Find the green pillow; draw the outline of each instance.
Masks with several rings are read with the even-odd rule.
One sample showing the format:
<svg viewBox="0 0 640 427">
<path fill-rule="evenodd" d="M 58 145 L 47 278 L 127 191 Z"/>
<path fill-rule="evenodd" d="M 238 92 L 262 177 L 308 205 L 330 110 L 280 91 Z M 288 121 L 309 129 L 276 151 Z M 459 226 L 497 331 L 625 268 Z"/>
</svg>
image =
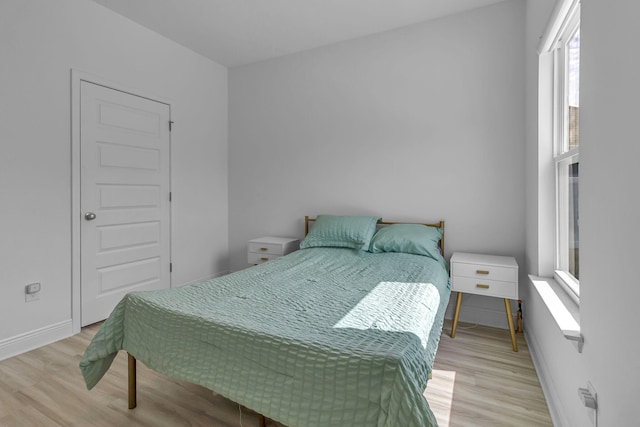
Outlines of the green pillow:
<svg viewBox="0 0 640 427">
<path fill-rule="evenodd" d="M 382 228 L 373 236 L 369 250 L 374 253 L 389 252 L 397 252 L 428 256 L 434 259 L 438 260 L 442 258 L 440 251 L 439 242 L 443 234 L 442 228 L 432 227 L 419 224 L 393 224 Z"/>
<path fill-rule="evenodd" d="M 313 247 L 339 247 L 368 250 L 370 245 L 371 239 L 376 230 L 376 225 L 380 218 L 369 216 L 348 216 L 318 215 L 315 222 L 307 235 L 300 245 L 301 249 Z"/>
</svg>

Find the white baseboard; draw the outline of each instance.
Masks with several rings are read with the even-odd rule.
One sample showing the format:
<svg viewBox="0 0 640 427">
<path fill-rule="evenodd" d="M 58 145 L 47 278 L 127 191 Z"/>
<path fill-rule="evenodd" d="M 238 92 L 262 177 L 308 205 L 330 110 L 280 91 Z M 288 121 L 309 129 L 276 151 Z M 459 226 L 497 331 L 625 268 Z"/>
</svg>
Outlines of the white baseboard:
<svg viewBox="0 0 640 427">
<path fill-rule="evenodd" d="M 43 346 L 62 339 L 69 337 L 73 335 L 72 320 L 68 320 L 51 325 L 42 328 L 5 339 L 0 341 L 0 361 Z"/>
<path fill-rule="evenodd" d="M 480 325 L 504 329 L 508 329 L 508 326 L 505 309 L 497 310 L 463 304 L 459 316 L 459 322 L 476 323 Z M 455 297 L 452 297 L 445 313 L 445 318 L 452 320 L 455 308 Z M 513 314 L 515 315 L 515 310 Z"/>
<path fill-rule="evenodd" d="M 556 406 L 556 402 L 560 402 L 553 380 L 546 373 L 549 371 L 542 355 L 538 350 L 539 346 L 535 336 L 529 332 L 529 329 L 525 328 L 524 334 L 532 361 L 548 407 L 552 421 L 554 426 L 566 426 L 570 425 L 566 419 L 561 407 Z"/>
</svg>

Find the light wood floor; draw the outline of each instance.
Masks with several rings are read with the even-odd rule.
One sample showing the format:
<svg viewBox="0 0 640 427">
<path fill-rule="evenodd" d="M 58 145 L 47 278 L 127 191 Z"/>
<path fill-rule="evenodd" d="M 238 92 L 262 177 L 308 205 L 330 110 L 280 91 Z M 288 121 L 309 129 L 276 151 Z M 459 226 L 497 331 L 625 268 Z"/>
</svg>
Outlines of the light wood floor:
<svg viewBox="0 0 640 427">
<path fill-rule="evenodd" d="M 200 386 L 173 380 L 150 370 L 138 362 L 138 408 L 127 410 L 127 369 L 126 354 L 122 351 L 107 374 L 93 390 L 87 391 L 78 367 L 82 354 L 99 326 L 94 325 L 83 329 L 78 335 L 4 361 L 0 362 L 0 426 L 12 427 L 43 426 L 147 426 L 152 427 L 193 426 L 250 427 L 259 425 L 256 414 L 245 408 L 240 409 L 238 405 Z M 461 329 L 469 326 L 461 322 L 455 340 L 449 337 L 450 325 L 446 323 L 436 359 L 433 375 L 425 394 L 441 426 L 552 426 L 551 420 L 523 336 L 518 334 L 519 353 L 512 352 L 508 331 L 484 327 Z M 279 423 L 268 421 L 268 427 L 281 427 Z"/>
<path fill-rule="evenodd" d="M 508 330 L 480 326 L 474 327 L 464 323 L 459 323 L 455 339 L 450 338 L 451 325 L 448 321 L 444 327 L 434 366 L 433 377 L 426 388 L 425 395 L 441 427 L 502 426 L 506 427 L 553 426 L 548 410 L 523 334 L 517 334 L 518 352 L 513 352 Z"/>
</svg>

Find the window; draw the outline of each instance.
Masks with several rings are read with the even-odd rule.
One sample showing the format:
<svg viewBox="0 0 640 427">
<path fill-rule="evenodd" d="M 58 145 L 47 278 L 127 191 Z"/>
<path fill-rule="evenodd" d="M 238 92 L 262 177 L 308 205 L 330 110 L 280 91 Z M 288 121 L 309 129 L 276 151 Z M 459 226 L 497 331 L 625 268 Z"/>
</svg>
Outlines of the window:
<svg viewBox="0 0 640 427">
<path fill-rule="evenodd" d="M 555 223 L 556 227 L 555 244 L 555 278 L 578 298 L 580 272 L 579 249 L 579 114 L 580 47 L 579 2 L 571 9 L 550 50 L 553 55 L 553 147 L 555 170 L 556 214 Z"/>
</svg>

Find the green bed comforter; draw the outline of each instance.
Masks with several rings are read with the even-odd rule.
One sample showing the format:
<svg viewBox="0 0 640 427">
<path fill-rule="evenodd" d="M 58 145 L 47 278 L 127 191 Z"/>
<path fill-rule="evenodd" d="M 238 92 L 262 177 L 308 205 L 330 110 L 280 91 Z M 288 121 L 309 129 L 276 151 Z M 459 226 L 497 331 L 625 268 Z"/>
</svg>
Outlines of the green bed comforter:
<svg viewBox="0 0 640 427">
<path fill-rule="evenodd" d="M 222 277 L 172 290 L 129 293 L 117 306 L 87 348 L 80 366 L 89 390 L 102 378 L 119 350 L 124 349 L 151 368 L 169 376 L 199 384 L 291 427 L 351 426 L 418 427 L 438 425 L 423 395 L 433 363 L 450 291 L 447 271 L 444 261 L 417 255 L 394 253 L 379 254 L 340 248 L 313 248 L 301 250 L 261 265 Z"/>
</svg>

